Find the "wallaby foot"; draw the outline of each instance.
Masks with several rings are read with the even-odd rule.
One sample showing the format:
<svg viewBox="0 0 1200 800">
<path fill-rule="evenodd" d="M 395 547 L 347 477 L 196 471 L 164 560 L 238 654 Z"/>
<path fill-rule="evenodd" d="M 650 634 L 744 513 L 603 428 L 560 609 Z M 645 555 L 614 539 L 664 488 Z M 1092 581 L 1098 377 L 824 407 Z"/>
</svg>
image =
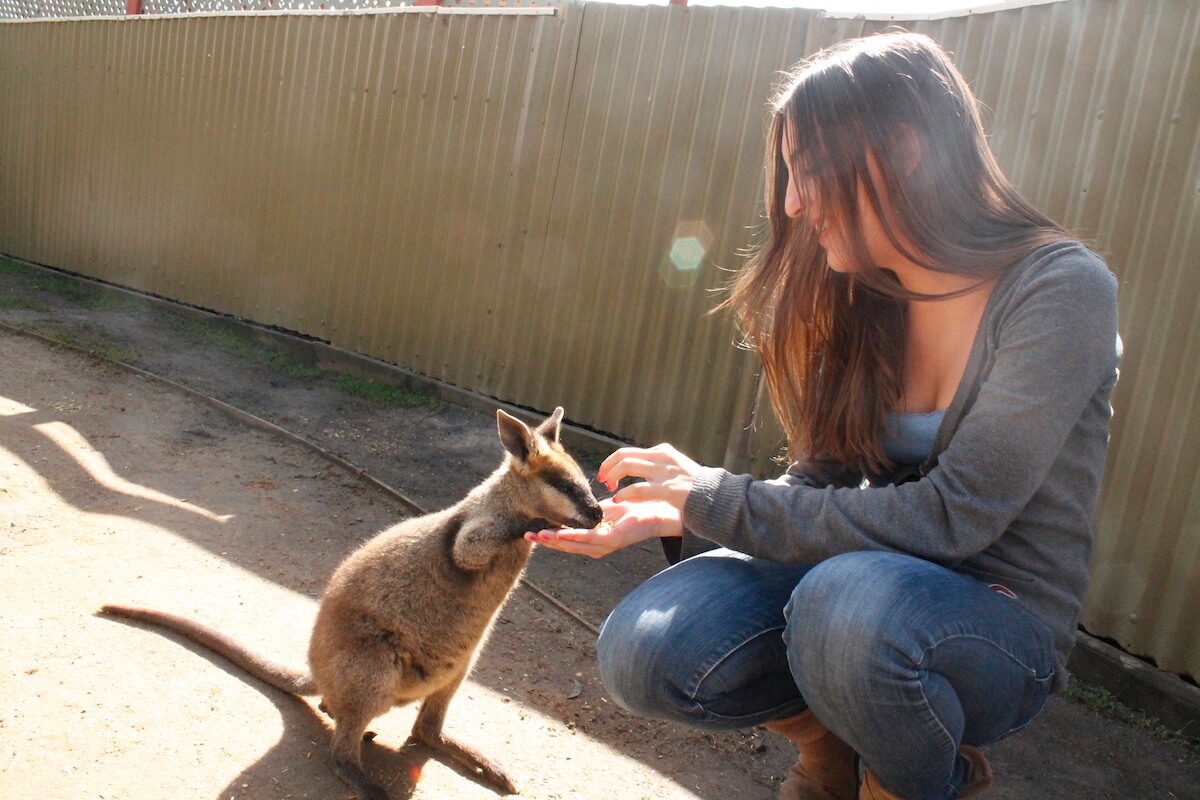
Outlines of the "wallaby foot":
<svg viewBox="0 0 1200 800">
<path fill-rule="evenodd" d="M 335 755 L 333 761 L 333 768 L 338 777 L 355 791 L 357 800 L 390 800 L 388 793 L 383 787 L 373 782 L 368 778 L 359 765 L 344 760 Z"/>
<path fill-rule="evenodd" d="M 485 783 L 505 794 L 518 794 L 516 786 L 500 767 L 474 750 L 440 733 L 432 736 L 414 733 L 411 739 L 442 753 L 467 770 Z"/>
<path fill-rule="evenodd" d="M 411 732 L 411 740 L 418 742 L 442 753 L 483 781 L 505 794 L 517 794 L 517 789 L 511 780 L 500 767 L 474 750 L 444 735 L 443 728 L 449 702 L 465 676 L 465 671 L 441 690 L 424 699 Z"/>
<path fill-rule="evenodd" d="M 362 744 L 375 736 L 366 730 L 368 722 L 374 715 L 357 707 L 343 709 L 331 704 L 337 712 L 331 750 L 333 770 L 342 781 L 355 791 L 358 800 L 390 800 L 386 789 L 369 779 L 362 767 Z"/>
</svg>

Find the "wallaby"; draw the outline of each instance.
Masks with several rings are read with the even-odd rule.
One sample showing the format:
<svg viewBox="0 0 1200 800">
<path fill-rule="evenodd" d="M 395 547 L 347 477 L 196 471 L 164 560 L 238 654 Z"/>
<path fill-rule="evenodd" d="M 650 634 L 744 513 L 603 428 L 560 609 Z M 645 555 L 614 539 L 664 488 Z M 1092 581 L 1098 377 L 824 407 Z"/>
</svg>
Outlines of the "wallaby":
<svg viewBox="0 0 1200 800">
<path fill-rule="evenodd" d="M 535 429 L 498 409 L 498 434 L 507 454 L 500 468 L 459 502 L 445 510 L 406 520 L 380 533 L 352 554 L 334 571 L 321 598 L 308 653 L 311 676 L 265 660 L 219 632 L 182 617 L 148 609 L 105 604 L 102 613 L 145 621 L 177 632 L 219 654 L 266 683 L 297 696 L 321 695 L 321 707 L 335 722 L 331 748 L 334 771 L 364 800 L 388 800 L 384 788 L 368 779 L 362 768 L 361 747 L 369 723 L 395 706 L 423 700 L 410 737 L 440 751 L 505 793 L 516 793 L 512 781 L 493 762 L 442 733 L 448 704 L 469 670 L 499 610 L 524 569 L 532 547 L 522 534 L 545 527 L 596 527 L 603 513 L 581 470 L 559 442 L 563 409 L 559 407 Z"/>
</svg>

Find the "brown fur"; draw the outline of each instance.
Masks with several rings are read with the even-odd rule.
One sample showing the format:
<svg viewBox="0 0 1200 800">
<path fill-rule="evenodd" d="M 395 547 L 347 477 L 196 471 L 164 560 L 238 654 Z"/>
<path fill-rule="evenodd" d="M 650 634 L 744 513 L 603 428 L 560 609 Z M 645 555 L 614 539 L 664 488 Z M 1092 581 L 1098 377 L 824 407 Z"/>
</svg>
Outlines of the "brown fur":
<svg viewBox="0 0 1200 800">
<path fill-rule="evenodd" d="M 497 765 L 442 733 L 448 703 L 469 672 L 495 617 L 525 567 L 532 545 L 523 538 L 524 531 L 538 527 L 569 526 L 594 527 L 601 519 L 601 511 L 579 467 L 558 443 L 563 408 L 559 408 L 535 430 L 499 410 L 497 416 L 499 435 L 508 453 L 501 467 L 457 504 L 444 510 L 405 521 L 385 530 L 348 557 L 332 574 L 320 604 L 309 647 L 310 677 L 263 659 L 229 638 L 192 620 L 153 610 L 106 604 L 101 612 L 146 621 L 178 632 L 221 655 L 267 683 L 294 695 L 322 695 L 322 707 L 335 721 L 332 745 L 333 768 L 356 792 L 360 800 L 386 800 L 387 792 L 364 775 L 360 747 L 370 721 L 396 706 L 422 700 L 411 737 L 446 754 L 506 794 L 516 792 L 512 782 Z"/>
</svg>

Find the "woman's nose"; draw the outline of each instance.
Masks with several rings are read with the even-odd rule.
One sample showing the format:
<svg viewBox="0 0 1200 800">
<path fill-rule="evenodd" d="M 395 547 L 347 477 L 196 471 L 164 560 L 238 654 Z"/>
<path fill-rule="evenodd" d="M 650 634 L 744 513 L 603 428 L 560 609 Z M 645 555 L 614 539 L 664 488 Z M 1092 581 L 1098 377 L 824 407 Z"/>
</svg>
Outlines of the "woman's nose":
<svg viewBox="0 0 1200 800">
<path fill-rule="evenodd" d="M 789 176 L 788 184 L 785 199 L 785 212 L 788 217 L 792 219 L 798 219 L 802 214 L 804 210 L 804 205 L 794 180 Z"/>
</svg>

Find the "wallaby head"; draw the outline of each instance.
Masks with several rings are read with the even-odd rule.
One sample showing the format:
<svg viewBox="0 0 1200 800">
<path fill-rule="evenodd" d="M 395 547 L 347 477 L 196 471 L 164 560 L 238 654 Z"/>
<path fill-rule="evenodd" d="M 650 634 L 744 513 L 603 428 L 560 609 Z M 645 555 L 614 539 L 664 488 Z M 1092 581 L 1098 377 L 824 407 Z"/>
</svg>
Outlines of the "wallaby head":
<svg viewBox="0 0 1200 800">
<path fill-rule="evenodd" d="M 566 452 L 559 440 L 564 408 L 558 406 L 549 417 L 534 429 L 502 410 L 497 411 L 498 432 L 507 455 L 509 501 L 518 512 L 530 519 L 544 518 L 549 527 L 593 528 L 602 520 L 602 512 L 580 467 Z"/>
</svg>

